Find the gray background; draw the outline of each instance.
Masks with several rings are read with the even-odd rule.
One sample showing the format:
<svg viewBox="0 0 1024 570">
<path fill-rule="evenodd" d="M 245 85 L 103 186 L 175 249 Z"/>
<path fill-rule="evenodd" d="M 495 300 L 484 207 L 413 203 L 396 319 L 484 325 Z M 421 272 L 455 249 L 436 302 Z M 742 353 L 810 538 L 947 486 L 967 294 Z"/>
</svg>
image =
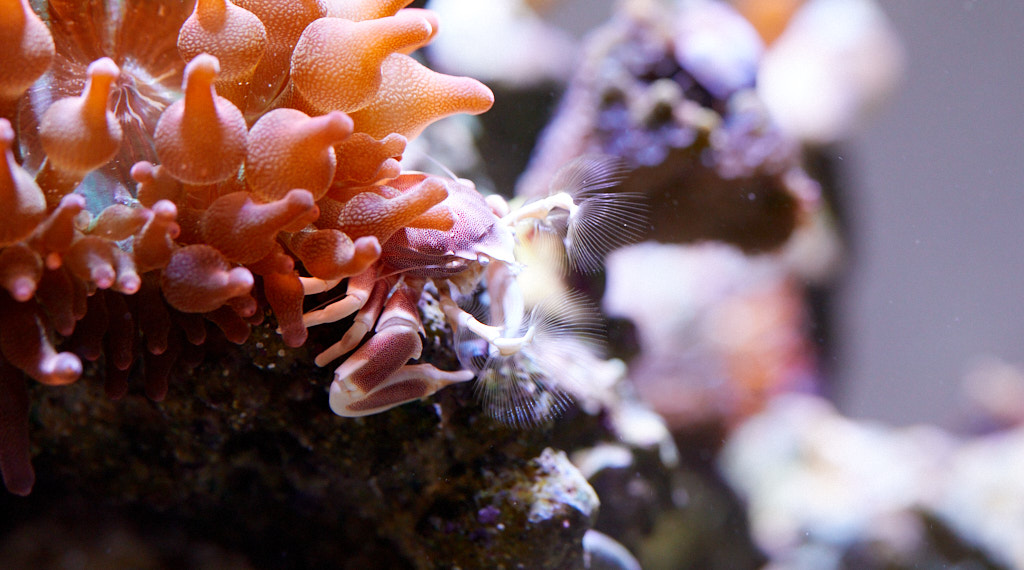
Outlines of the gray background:
<svg viewBox="0 0 1024 570">
<path fill-rule="evenodd" d="M 1024 0 L 879 0 L 906 48 L 906 72 L 896 94 L 866 123 L 858 136 L 835 150 L 848 192 L 844 198 L 851 229 L 851 251 L 837 303 L 838 353 L 828 368 L 835 373 L 839 404 L 845 413 L 903 424 L 929 421 L 956 428 L 968 425 L 961 389 L 963 376 L 979 358 L 989 356 L 1024 365 L 1024 101 Z M 583 0 L 561 4 L 559 22 L 579 32 L 600 23 L 611 8 L 608 0 Z"/>
<path fill-rule="evenodd" d="M 853 228 L 853 257 L 839 306 L 841 352 L 838 363 L 840 406 L 851 415 L 874 417 L 901 424 L 932 420 L 948 426 L 963 425 L 965 416 L 960 389 L 964 373 L 978 357 L 989 355 L 1024 364 L 1024 114 L 1024 3 L 1019 0 L 889 0 L 881 3 L 906 45 L 907 65 L 904 81 L 896 96 L 856 139 L 838 151 L 850 180 L 849 213 Z"/>
</svg>

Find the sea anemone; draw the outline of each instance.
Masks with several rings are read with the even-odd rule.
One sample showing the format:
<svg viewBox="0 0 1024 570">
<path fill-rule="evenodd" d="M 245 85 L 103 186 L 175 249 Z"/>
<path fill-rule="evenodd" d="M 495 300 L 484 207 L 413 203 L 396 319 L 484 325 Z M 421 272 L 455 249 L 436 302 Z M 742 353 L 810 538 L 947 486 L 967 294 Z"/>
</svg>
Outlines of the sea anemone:
<svg viewBox="0 0 1024 570">
<path fill-rule="evenodd" d="M 35 479 L 30 460 L 26 376 L 44 384 L 61 385 L 76 381 L 83 371 L 81 357 L 105 362 L 107 395 L 116 398 L 125 394 L 129 369 L 142 356 L 147 395 L 158 400 L 165 396 L 169 371 L 183 343 L 202 344 L 207 337 L 207 320 L 232 342 L 244 343 L 266 300 L 288 346 L 305 342 L 300 274 L 336 280 L 361 273 L 379 257 L 386 237 L 444 199 L 444 189 L 427 179 L 389 191 L 382 184 L 401 175 L 398 163 L 407 143 L 433 121 L 453 113 L 482 113 L 494 102 L 490 91 L 474 79 L 436 74 L 409 55 L 437 33 L 437 17 L 426 10 L 404 8 L 411 0 L 215 0 L 142 2 L 51 0 L 30 5 L 26 0 L 0 0 L 0 38 L 8 48 L 0 57 L 0 360 L 0 471 L 10 492 L 29 494 Z"/>
</svg>

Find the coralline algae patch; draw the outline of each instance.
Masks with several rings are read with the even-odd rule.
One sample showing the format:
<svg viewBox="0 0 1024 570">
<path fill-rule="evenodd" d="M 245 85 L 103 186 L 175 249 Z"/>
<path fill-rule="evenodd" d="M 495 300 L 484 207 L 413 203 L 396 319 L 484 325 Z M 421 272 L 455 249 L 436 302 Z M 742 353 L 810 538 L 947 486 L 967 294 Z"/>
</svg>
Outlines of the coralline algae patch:
<svg viewBox="0 0 1024 570">
<path fill-rule="evenodd" d="M 438 30 L 437 16 L 426 10 L 405 8 L 410 0 L 357 0 L 138 2 L 4 0 L 0 5 L 0 94 L 0 324 L 0 466 L 8 490 L 27 495 L 36 479 L 30 461 L 26 376 L 49 386 L 73 383 L 82 375 L 82 359 L 102 360 L 107 394 L 116 399 L 126 394 L 130 372 L 140 358 L 147 396 L 163 399 L 171 369 L 186 346 L 200 345 L 213 333 L 242 344 L 269 306 L 289 347 L 306 341 L 299 267 L 315 278 L 334 281 L 359 273 L 376 262 L 389 235 L 406 226 L 435 227 L 447 215 L 436 195 L 431 218 L 420 224 L 399 202 L 359 200 L 359 207 L 348 207 L 352 198 L 368 192 L 393 197 L 438 184 L 428 179 L 391 189 L 384 184 L 400 175 L 399 161 L 407 143 L 434 120 L 455 113 L 482 113 L 494 102 L 491 92 L 476 80 L 434 73 L 408 54 L 429 42 Z"/>
</svg>

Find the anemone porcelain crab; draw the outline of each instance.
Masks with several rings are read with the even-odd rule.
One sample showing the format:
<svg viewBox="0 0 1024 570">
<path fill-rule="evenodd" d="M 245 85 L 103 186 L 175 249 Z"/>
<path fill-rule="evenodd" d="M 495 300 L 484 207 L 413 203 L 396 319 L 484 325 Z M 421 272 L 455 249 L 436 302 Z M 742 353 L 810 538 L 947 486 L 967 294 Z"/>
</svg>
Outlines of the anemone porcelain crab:
<svg viewBox="0 0 1024 570">
<path fill-rule="evenodd" d="M 344 298 L 303 316 L 307 326 L 338 321 L 355 313 L 354 321 L 341 340 L 317 356 L 314 362 L 321 367 L 353 350 L 335 371 L 329 399 L 332 410 L 342 416 L 359 416 L 377 413 L 432 394 L 446 386 L 478 377 L 489 387 L 483 398 L 508 409 L 490 410 L 517 422 L 530 419 L 537 397 L 566 392 L 552 374 L 581 351 L 591 351 L 595 320 L 574 295 L 556 295 L 553 302 L 538 303 L 527 313 L 517 278 L 525 267 L 517 255 L 523 247 L 543 241 L 558 243 L 569 262 L 582 271 L 595 270 L 607 250 L 639 237 L 645 209 L 635 194 L 602 191 L 617 183 L 621 173 L 616 161 L 607 157 L 583 157 L 565 166 L 552 183 L 550 195 L 511 211 L 503 199 L 495 195 L 484 198 L 468 180 L 445 179 L 448 194 L 444 201 L 455 222 L 450 231 L 402 228 L 383 244 L 381 258 L 366 271 L 349 279 Z M 421 357 L 423 328 L 417 305 L 428 283 L 435 289 L 445 318 L 456 333 L 458 354 L 464 370 L 443 371 L 428 363 L 409 363 Z M 462 309 L 457 302 L 473 294 L 482 283 L 489 306 L 486 318 Z M 306 278 L 303 283 L 307 295 L 327 291 L 341 282 Z"/>
</svg>

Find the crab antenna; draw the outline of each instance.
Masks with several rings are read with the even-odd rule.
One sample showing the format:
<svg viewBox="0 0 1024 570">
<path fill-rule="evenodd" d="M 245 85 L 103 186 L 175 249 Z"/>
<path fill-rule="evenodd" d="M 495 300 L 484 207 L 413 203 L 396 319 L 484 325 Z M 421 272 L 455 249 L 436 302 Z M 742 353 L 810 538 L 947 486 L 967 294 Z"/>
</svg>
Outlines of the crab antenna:
<svg viewBox="0 0 1024 570">
<path fill-rule="evenodd" d="M 427 152 L 420 150 L 418 154 L 438 168 L 453 181 L 458 181 L 459 177 L 452 171 L 442 163 Z"/>
<path fill-rule="evenodd" d="M 337 286 L 345 278 L 339 278 L 327 280 L 310 277 L 301 277 L 300 275 L 299 280 L 303 287 L 304 294 L 308 295 L 325 292 Z"/>
</svg>

